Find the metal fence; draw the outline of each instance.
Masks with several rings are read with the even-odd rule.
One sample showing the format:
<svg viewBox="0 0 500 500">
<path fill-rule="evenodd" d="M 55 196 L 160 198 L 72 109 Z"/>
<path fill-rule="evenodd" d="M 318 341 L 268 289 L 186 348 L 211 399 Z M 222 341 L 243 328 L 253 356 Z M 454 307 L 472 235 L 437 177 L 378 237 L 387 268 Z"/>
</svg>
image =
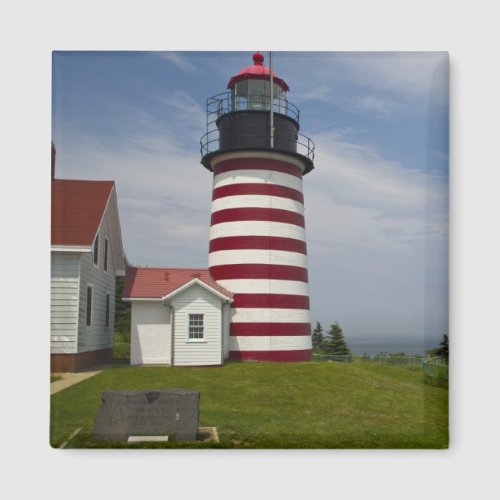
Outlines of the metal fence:
<svg viewBox="0 0 500 500">
<path fill-rule="evenodd" d="M 314 353 L 312 357 L 313 361 L 320 362 L 332 362 L 349 363 L 356 362 L 380 364 L 399 367 L 403 367 L 421 369 L 424 375 L 424 381 L 429 384 L 439 386 L 448 386 L 448 366 L 445 359 L 440 357 L 431 358 L 427 358 L 423 356 L 406 356 L 384 355 L 380 354 L 373 356 L 367 354 L 361 355 L 340 355 L 321 353 Z"/>
<path fill-rule="evenodd" d="M 251 103 L 248 101 L 236 100 L 230 91 L 227 91 L 216 95 L 207 99 L 206 114 L 206 133 L 200 138 L 200 152 L 202 157 L 208 154 L 219 150 L 219 130 L 217 124 L 220 117 L 226 114 L 237 111 L 270 111 L 270 96 L 261 96 L 257 106 L 254 98 Z M 273 100 L 273 112 L 277 114 L 284 115 L 292 119 L 298 123 L 300 115 L 299 108 L 289 101 L 284 99 L 275 98 Z M 315 143 L 309 137 L 297 132 L 295 141 L 297 153 L 307 157 L 312 161 L 314 160 Z M 248 137 L 259 138 L 260 127 L 257 132 L 249 132 Z"/>
<path fill-rule="evenodd" d="M 449 380 L 449 368 L 444 359 L 442 358 L 430 358 L 432 359 L 427 359 L 423 362 L 422 367 L 423 372 L 425 381 L 434 385 L 447 385 Z"/>
<path fill-rule="evenodd" d="M 333 361 L 338 362 L 349 363 L 353 361 L 353 356 L 351 355 L 346 355 L 324 354 L 313 354 L 312 359 L 313 357 L 313 361 Z"/>
<path fill-rule="evenodd" d="M 313 361 L 332 361 L 348 363 L 351 362 L 361 362 L 382 364 L 396 366 L 421 366 L 424 360 L 424 357 L 414 356 L 402 356 L 380 355 L 371 356 L 367 354 L 363 355 L 339 355 L 323 353 L 322 354 L 316 353 L 313 356 Z"/>
</svg>

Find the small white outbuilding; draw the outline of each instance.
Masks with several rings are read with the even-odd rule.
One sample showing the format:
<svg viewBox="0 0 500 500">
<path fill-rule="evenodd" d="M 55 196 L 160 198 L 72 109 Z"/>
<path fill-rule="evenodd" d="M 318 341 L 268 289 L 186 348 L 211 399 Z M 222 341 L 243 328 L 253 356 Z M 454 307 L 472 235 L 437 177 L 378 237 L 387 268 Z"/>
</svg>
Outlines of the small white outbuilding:
<svg viewBox="0 0 500 500">
<path fill-rule="evenodd" d="M 229 325 L 232 294 L 216 283 L 207 269 L 184 269 L 137 267 L 128 269 L 122 300 L 131 302 L 131 365 L 154 364 L 168 364 L 174 366 L 197 366 L 222 365 L 229 355 Z"/>
</svg>

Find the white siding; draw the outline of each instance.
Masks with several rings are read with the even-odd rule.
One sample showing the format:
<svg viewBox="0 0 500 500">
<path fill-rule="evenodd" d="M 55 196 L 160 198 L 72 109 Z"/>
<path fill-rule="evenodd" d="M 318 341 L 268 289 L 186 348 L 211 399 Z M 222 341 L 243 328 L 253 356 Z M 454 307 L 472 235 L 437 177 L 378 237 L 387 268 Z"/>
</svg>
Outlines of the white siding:
<svg viewBox="0 0 500 500">
<path fill-rule="evenodd" d="M 110 239 L 109 218 L 106 212 L 102 220 L 99 232 L 99 245 L 98 266 L 93 265 L 93 253 L 82 253 L 80 264 L 80 286 L 79 319 L 78 352 L 82 352 L 113 347 L 115 303 L 115 268 L 110 244 L 108 251 L 108 270 L 104 272 L 104 258 L 105 238 Z M 93 286 L 92 325 L 86 326 L 87 288 L 89 284 Z M 110 293 L 110 311 L 109 326 L 105 327 L 106 297 L 106 292 Z"/>
<path fill-rule="evenodd" d="M 174 349 L 173 364 L 177 366 L 218 365 L 222 364 L 222 335 L 221 300 L 209 291 L 198 285 L 193 285 L 173 298 L 172 305 L 175 310 L 174 328 L 173 332 L 174 338 Z M 204 314 L 204 341 L 190 341 L 188 337 L 189 314 Z"/>
<path fill-rule="evenodd" d="M 222 310 L 223 316 L 222 320 L 223 324 L 223 358 L 228 360 L 230 349 L 230 316 L 231 304 L 225 303 Z"/>
<path fill-rule="evenodd" d="M 68 252 L 53 252 L 51 256 L 51 353 L 56 354 L 77 353 L 79 284 L 79 271 L 80 267 L 79 262 L 80 254 Z"/>
<path fill-rule="evenodd" d="M 131 326 L 131 365 L 144 364 L 171 364 L 171 335 L 170 308 L 164 305 L 160 302 L 148 302 L 132 301 Z"/>
</svg>

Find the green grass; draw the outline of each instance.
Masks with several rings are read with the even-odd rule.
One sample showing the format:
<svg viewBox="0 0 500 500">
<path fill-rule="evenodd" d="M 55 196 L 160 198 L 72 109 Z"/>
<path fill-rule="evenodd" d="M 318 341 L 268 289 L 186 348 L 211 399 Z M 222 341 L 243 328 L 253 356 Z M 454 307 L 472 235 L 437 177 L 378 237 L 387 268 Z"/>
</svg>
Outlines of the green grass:
<svg viewBox="0 0 500 500">
<path fill-rule="evenodd" d="M 100 394 L 106 390 L 182 388 L 200 391 L 200 426 L 216 426 L 222 442 L 182 444 L 171 442 L 135 446 L 155 447 L 290 448 L 448 448 L 448 390 L 424 384 L 422 372 L 369 363 L 229 363 L 221 367 L 199 368 L 143 367 L 113 368 L 56 394 L 51 397 L 51 444 L 58 447 L 76 428 L 82 428 L 81 432 L 69 443 L 68 447 L 103 447 L 92 443 L 91 437 L 93 424 L 100 402 Z"/>
<path fill-rule="evenodd" d="M 62 376 L 58 375 L 52 375 L 51 373 L 50 380 L 51 383 L 59 380 L 62 379 Z"/>
</svg>

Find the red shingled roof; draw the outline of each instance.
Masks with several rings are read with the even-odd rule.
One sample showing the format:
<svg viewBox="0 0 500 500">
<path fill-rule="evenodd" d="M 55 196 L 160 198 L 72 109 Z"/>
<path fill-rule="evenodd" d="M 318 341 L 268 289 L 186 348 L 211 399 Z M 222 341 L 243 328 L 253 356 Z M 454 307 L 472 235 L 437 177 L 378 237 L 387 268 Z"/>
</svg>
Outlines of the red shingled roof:
<svg viewBox="0 0 500 500">
<path fill-rule="evenodd" d="M 227 297 L 232 298 L 233 294 L 216 283 L 207 269 L 202 269 L 190 268 L 186 269 L 172 268 L 156 268 L 142 267 L 138 268 L 130 267 L 127 272 L 127 276 L 122 295 L 123 299 L 146 298 L 161 298 L 192 280 L 196 278 Z"/>
<path fill-rule="evenodd" d="M 106 206 L 114 185 L 114 181 L 98 181 L 53 179 L 52 183 L 51 245 L 92 245 L 94 239 L 103 216 Z"/>
</svg>

